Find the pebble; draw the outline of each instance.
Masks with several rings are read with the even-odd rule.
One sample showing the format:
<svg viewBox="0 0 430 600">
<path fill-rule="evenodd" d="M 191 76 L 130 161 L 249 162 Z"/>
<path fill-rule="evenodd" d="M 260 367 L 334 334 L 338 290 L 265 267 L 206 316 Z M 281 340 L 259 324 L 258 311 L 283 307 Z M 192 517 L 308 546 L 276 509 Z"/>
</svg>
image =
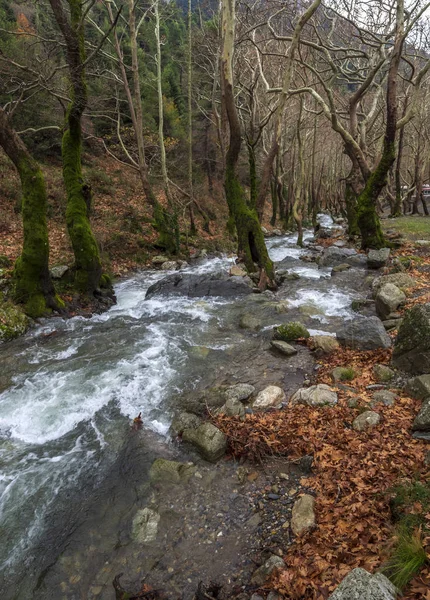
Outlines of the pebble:
<svg viewBox="0 0 430 600">
<path fill-rule="evenodd" d="M 278 494 L 270 493 L 266 496 L 271 500 L 277 500 L 281 497 Z"/>
</svg>

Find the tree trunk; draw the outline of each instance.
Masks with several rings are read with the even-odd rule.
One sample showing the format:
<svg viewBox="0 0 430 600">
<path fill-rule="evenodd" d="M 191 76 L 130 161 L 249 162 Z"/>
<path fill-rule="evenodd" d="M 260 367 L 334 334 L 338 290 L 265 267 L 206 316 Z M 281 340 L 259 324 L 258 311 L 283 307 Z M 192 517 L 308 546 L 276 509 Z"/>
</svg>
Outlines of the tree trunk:
<svg viewBox="0 0 430 600">
<path fill-rule="evenodd" d="M 249 204 L 250 208 L 255 209 L 256 207 L 257 197 L 258 191 L 256 162 L 255 149 L 255 145 L 251 142 L 247 142 L 248 149 L 249 167 L 250 185 L 250 189 Z"/>
<path fill-rule="evenodd" d="M 56 19 L 65 41 L 67 61 L 71 83 L 71 101 L 68 107 L 66 117 L 62 143 L 63 175 L 67 196 L 66 222 L 75 258 L 75 285 L 81 292 L 93 294 L 99 287 L 102 270 L 98 247 L 89 222 L 87 204 L 89 188 L 83 180 L 81 159 L 82 145 L 82 135 L 81 118 L 87 104 L 87 89 L 85 71 L 85 56 L 84 29 L 81 22 L 83 16 L 81 0 L 68 0 L 70 11 L 70 24 L 63 8 L 61 0 L 49 0 Z"/>
<path fill-rule="evenodd" d="M 0 145 L 16 167 L 20 177 L 22 188 L 22 213 L 24 236 L 23 246 L 21 255 L 16 262 L 14 272 L 14 297 L 17 302 L 25 304 L 25 313 L 34 318 L 44 315 L 51 309 L 58 309 L 63 306 L 62 301 L 57 297 L 49 275 L 49 244 L 46 214 L 47 208 L 47 197 L 44 178 L 37 162 L 32 158 L 24 144 L 12 127 L 4 111 L 0 107 Z"/>
<path fill-rule="evenodd" d="M 235 223 L 238 239 L 238 255 L 250 272 L 255 271 L 255 262 L 260 268 L 260 282 L 267 282 L 270 287 L 276 287 L 273 263 L 269 258 L 264 238 L 256 212 L 247 205 L 245 195 L 236 172 L 241 145 L 241 134 L 240 125 L 234 98 L 232 61 L 233 57 L 235 24 L 235 0 L 222 0 L 222 26 L 223 38 L 221 64 L 221 81 L 223 109 L 226 113 L 230 130 L 230 142 L 226 157 L 225 182 L 225 192 L 230 214 Z"/>
<path fill-rule="evenodd" d="M 402 197 L 401 184 L 401 163 L 403 151 L 404 141 L 404 127 L 401 127 L 400 130 L 398 144 L 398 149 L 396 165 L 395 172 L 395 203 L 392 212 L 391 217 L 397 217 L 401 216 Z M 402 117 L 404 117 L 407 111 L 407 100 L 405 100 Z"/>
</svg>

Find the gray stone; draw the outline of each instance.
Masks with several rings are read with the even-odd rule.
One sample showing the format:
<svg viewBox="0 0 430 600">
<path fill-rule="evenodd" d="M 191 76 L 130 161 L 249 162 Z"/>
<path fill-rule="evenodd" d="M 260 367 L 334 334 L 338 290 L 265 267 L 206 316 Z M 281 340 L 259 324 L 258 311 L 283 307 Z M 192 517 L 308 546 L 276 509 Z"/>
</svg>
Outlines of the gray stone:
<svg viewBox="0 0 430 600">
<path fill-rule="evenodd" d="M 238 265 L 233 265 L 230 269 L 230 276 L 234 276 L 243 277 L 247 276 L 247 272 L 246 271 L 242 266 Z"/>
<path fill-rule="evenodd" d="M 315 349 L 320 350 L 325 354 L 329 354 L 335 351 L 339 348 L 339 343 L 335 337 L 326 335 L 320 335 L 316 336 L 313 336 L 312 340 Z"/>
<path fill-rule="evenodd" d="M 336 393 L 326 384 L 317 384 L 319 385 L 314 385 L 308 388 L 301 388 L 291 397 L 290 404 L 303 404 L 315 407 L 328 405 L 332 406 L 337 404 L 338 398 Z"/>
<path fill-rule="evenodd" d="M 376 317 L 372 317 L 356 316 L 353 320 L 345 322 L 337 333 L 337 339 L 341 344 L 355 349 L 366 350 L 372 350 L 380 348 L 389 348 L 391 345 L 391 340 L 386 332 L 381 320 Z"/>
<path fill-rule="evenodd" d="M 390 283 L 395 285 L 402 290 L 410 288 L 415 286 L 416 284 L 415 280 L 411 276 L 406 273 L 392 273 L 390 274 L 381 276 L 373 280 L 372 285 L 372 289 L 375 297 L 376 294 L 383 285 Z"/>
<path fill-rule="evenodd" d="M 312 316 L 324 314 L 324 312 L 315 304 L 311 302 L 300 305 L 298 309 L 301 314 L 303 315 L 312 317 Z"/>
<path fill-rule="evenodd" d="M 193 474 L 195 470 L 194 465 L 158 458 L 153 463 L 149 472 L 150 481 L 154 483 L 172 483 L 177 484 L 188 480 Z"/>
<path fill-rule="evenodd" d="M 246 282 L 243 277 L 230 277 L 224 274 L 205 274 L 201 275 L 188 273 L 174 273 L 158 281 L 149 287 L 146 294 L 146 299 L 158 296 L 169 295 L 176 295 L 192 297 L 203 297 L 207 296 L 211 297 L 215 296 L 232 298 L 233 297 L 248 295 L 253 294 L 252 289 Z"/>
<path fill-rule="evenodd" d="M 273 555 L 260 567 L 255 571 L 251 579 L 251 583 L 258 586 L 262 586 L 275 569 L 281 569 L 285 568 L 285 564 L 282 558 L 278 556 Z"/>
<path fill-rule="evenodd" d="M 259 410 L 269 408 L 279 408 L 282 403 L 286 401 L 286 397 L 284 391 L 280 387 L 276 386 L 268 386 L 257 395 L 257 397 L 252 406 L 254 410 Z"/>
<path fill-rule="evenodd" d="M 227 446 L 227 440 L 225 434 L 211 423 L 207 422 L 201 425 L 196 429 L 184 429 L 182 437 L 183 441 L 191 443 L 205 459 L 211 462 L 215 462 L 225 454 Z"/>
<path fill-rule="evenodd" d="M 373 269 L 378 269 L 386 265 L 390 255 L 390 248 L 383 248 L 378 250 L 372 250 L 374 249 L 369 250 L 367 260 L 368 268 Z"/>
<path fill-rule="evenodd" d="M 331 273 L 332 275 L 335 273 L 339 272 L 343 272 L 350 269 L 351 267 L 351 265 L 347 263 L 342 263 L 334 267 L 333 268 Z"/>
<path fill-rule="evenodd" d="M 256 331 L 262 328 L 262 323 L 260 319 L 249 313 L 247 313 L 241 316 L 239 324 L 240 328 L 244 329 L 248 329 Z"/>
<path fill-rule="evenodd" d="M 331 266 L 333 267 L 342 264 L 351 264 L 351 257 L 356 256 L 357 254 L 356 250 L 349 248 L 339 248 L 335 246 L 330 246 L 324 250 L 323 254 L 319 259 L 319 266 L 323 267 L 327 266 Z"/>
<path fill-rule="evenodd" d="M 380 573 L 373 575 L 361 568 L 356 568 L 350 572 L 332 594 L 330 595 L 328 600 L 396 600 L 397 596 L 397 591 L 395 587 L 388 578 Z"/>
<path fill-rule="evenodd" d="M 50 275 L 52 279 L 61 279 L 69 269 L 70 268 L 66 265 L 58 265 L 60 266 L 55 266 L 50 269 Z"/>
<path fill-rule="evenodd" d="M 236 399 L 230 398 L 226 402 L 219 410 L 219 412 L 228 416 L 238 416 L 242 419 L 245 415 L 245 409 L 243 405 L 240 401 Z"/>
<path fill-rule="evenodd" d="M 413 423 L 412 427 L 413 431 L 430 432 L 430 399 L 426 399 L 423 403 L 421 408 Z"/>
<path fill-rule="evenodd" d="M 158 526 L 160 519 L 160 515 L 156 511 L 149 508 L 143 508 L 145 509 L 138 510 L 132 522 L 132 538 L 139 543 L 149 543 L 155 541 L 158 533 Z"/>
<path fill-rule="evenodd" d="M 383 321 L 383 325 L 386 331 L 391 331 L 399 328 L 402 322 L 402 319 L 389 319 Z"/>
<path fill-rule="evenodd" d="M 306 531 L 315 526 L 315 510 L 314 512 L 315 501 L 314 497 L 308 494 L 305 494 L 298 499 L 294 504 L 292 511 L 291 528 L 294 534 L 298 535 Z"/>
<path fill-rule="evenodd" d="M 171 431 L 175 434 L 180 436 L 185 429 L 197 429 L 202 423 L 202 419 L 195 415 L 191 413 L 183 412 L 175 416 L 172 422 L 171 427 Z"/>
<path fill-rule="evenodd" d="M 175 261 L 164 261 L 161 266 L 161 270 L 177 270 L 179 267 L 178 263 Z"/>
<path fill-rule="evenodd" d="M 379 290 L 376 296 L 375 303 L 376 311 L 381 320 L 385 320 L 406 301 L 406 296 L 398 287 L 391 283 L 385 283 Z"/>
<path fill-rule="evenodd" d="M 392 359 L 392 364 L 408 373 L 418 375 L 425 374 L 430 372 L 430 303 L 422 305 L 417 305 L 407 311 L 398 332 L 394 347 Z"/>
<path fill-rule="evenodd" d="M 272 340 L 271 342 L 271 346 L 275 349 L 281 353 L 286 356 L 292 356 L 297 354 L 297 350 L 289 344 L 286 342 L 281 341 L 277 340 Z"/>
<path fill-rule="evenodd" d="M 372 428 L 377 425 L 380 421 L 380 415 L 373 411 L 365 411 L 359 415 L 355 418 L 352 425 L 355 430 L 360 432 Z"/>
<path fill-rule="evenodd" d="M 225 394 L 226 400 L 231 399 L 238 400 L 242 402 L 248 400 L 255 391 L 255 387 L 249 384 L 239 383 L 226 389 Z"/>
<path fill-rule="evenodd" d="M 383 383 L 391 381 L 395 375 L 394 371 L 385 365 L 379 364 L 375 364 L 373 367 L 373 374 L 377 382 Z"/>
<path fill-rule="evenodd" d="M 342 248 L 346 246 L 347 246 L 347 242 L 344 240 L 336 240 L 333 245 L 337 247 Z"/>
<path fill-rule="evenodd" d="M 430 397 L 430 374 L 426 374 L 424 375 L 418 376 L 408 380 L 408 381 L 405 387 L 405 392 L 413 398 L 421 400 Z"/>
<path fill-rule="evenodd" d="M 373 396 L 372 406 L 375 404 L 381 403 L 385 405 L 386 406 L 393 406 L 397 398 L 397 396 L 393 393 L 387 390 L 381 390 L 374 393 Z"/>
</svg>

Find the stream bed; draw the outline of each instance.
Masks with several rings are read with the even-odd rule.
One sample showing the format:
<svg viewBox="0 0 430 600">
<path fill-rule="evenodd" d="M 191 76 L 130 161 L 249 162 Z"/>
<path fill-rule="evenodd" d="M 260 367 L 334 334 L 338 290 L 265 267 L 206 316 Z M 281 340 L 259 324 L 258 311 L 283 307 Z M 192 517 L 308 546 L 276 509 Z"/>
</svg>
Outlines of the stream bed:
<svg viewBox="0 0 430 600">
<path fill-rule="evenodd" d="M 306 250 L 295 247 L 295 235 L 269 238 L 267 242 L 271 258 L 300 278 L 285 282 L 276 294 L 255 294 L 239 298 L 155 297 L 145 301 L 146 289 L 168 272 L 143 271 L 116 285 L 117 304 L 106 313 L 88 318 L 50 319 L 43 322 L 25 336 L 0 347 L 0 585 L 2 600 L 115 598 L 111 579 L 122 571 L 135 586 L 148 572 L 151 585 L 162 585 L 175 597 L 191 598 L 200 579 L 226 578 L 232 586 L 249 576 L 253 566 L 248 550 L 260 525 L 254 518 L 252 485 L 238 487 L 237 466 L 232 461 L 209 465 L 170 439 L 168 431 L 178 398 L 203 396 L 216 386 L 252 383 L 258 391 L 271 384 L 281 385 L 289 395 L 312 375 L 313 360 L 306 348 L 300 348 L 297 356 L 287 360 L 268 349 L 272 326 L 299 318 L 314 333 L 334 333 L 342 320 L 353 318 L 350 301 L 363 295 L 364 269 L 355 269 L 330 277 L 330 270 L 299 260 Z M 148 469 L 156 457 L 195 462 L 199 473 L 185 486 L 172 490 L 152 489 L 148 481 Z M 152 506 L 160 516 L 157 540 L 144 547 L 132 535 L 137 511 Z M 234 259 L 212 258 L 189 267 L 184 271 L 199 274 L 228 271 Z M 242 330 L 238 324 L 243 313 L 251 313 L 265 324 L 260 332 Z M 141 411 L 144 428 L 135 432 L 129 423 Z M 291 309 L 281 315 L 275 310 L 277 302 L 287 299 Z M 330 225 L 329 217 L 323 216 L 325 227 Z M 316 307 L 303 313 L 303 306 Z M 274 469 L 288 468 L 280 463 Z"/>
</svg>

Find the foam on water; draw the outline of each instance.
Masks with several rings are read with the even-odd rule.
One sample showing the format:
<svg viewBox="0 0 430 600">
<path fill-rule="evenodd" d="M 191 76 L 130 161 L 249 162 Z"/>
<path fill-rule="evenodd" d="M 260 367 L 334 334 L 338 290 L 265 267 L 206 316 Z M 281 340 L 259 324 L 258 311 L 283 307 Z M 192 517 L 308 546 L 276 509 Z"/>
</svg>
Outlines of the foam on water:
<svg viewBox="0 0 430 600">
<path fill-rule="evenodd" d="M 295 307 L 299 307 L 303 305 L 313 305 L 319 309 L 322 313 L 313 315 L 311 317 L 322 322 L 327 322 L 326 317 L 341 317 L 345 319 L 350 319 L 354 316 L 350 307 L 352 300 L 352 295 L 334 287 L 327 291 L 311 290 L 312 289 L 297 290 L 295 298 L 289 300 L 289 304 Z"/>
</svg>

